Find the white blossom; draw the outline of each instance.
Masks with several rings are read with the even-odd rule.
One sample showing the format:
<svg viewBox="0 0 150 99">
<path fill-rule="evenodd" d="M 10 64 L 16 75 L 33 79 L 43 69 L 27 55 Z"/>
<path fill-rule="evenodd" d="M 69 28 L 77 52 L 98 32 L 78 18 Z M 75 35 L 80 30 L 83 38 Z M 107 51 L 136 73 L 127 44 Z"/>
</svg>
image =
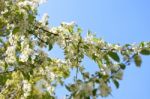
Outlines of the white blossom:
<svg viewBox="0 0 150 99">
<path fill-rule="evenodd" d="M 4 14 L 8 12 L 8 9 L 4 9 L 6 10 L 0 12 L 0 14 Z"/>
<path fill-rule="evenodd" d="M 73 21 L 71 22 L 67 23 L 69 22 L 62 22 L 61 25 L 64 26 L 74 26 L 75 24 L 75 22 Z"/>
<path fill-rule="evenodd" d="M 37 0 L 39 3 L 40 4 L 46 3 L 48 1 L 46 0 Z"/>
<path fill-rule="evenodd" d="M 49 16 L 47 15 L 49 14 L 45 13 L 44 14 L 41 20 L 39 21 L 43 24 L 41 25 L 47 25 Z"/>
<path fill-rule="evenodd" d="M 21 60 L 19 61 L 26 62 L 28 60 L 29 56 L 32 52 L 32 51 L 27 45 L 26 49 L 25 47 L 21 54 L 19 58 Z"/>
<path fill-rule="evenodd" d="M 23 93 L 24 97 L 25 97 L 29 96 L 31 91 L 31 84 L 26 80 L 24 80 L 22 81 L 24 94 Z"/>
<path fill-rule="evenodd" d="M 52 95 L 54 91 L 54 87 L 47 82 L 45 82 L 47 81 L 43 82 L 46 88 L 46 91 L 49 92 L 50 95 Z"/>
<path fill-rule="evenodd" d="M 109 95 L 111 91 L 111 88 L 107 85 L 103 83 L 104 84 L 101 84 L 100 88 L 100 92 L 101 96 L 105 97 Z"/>
<path fill-rule="evenodd" d="M 136 54 L 136 52 L 140 52 L 140 50 L 139 46 L 135 43 L 132 44 L 132 49 Z"/>
<path fill-rule="evenodd" d="M 5 28 L 10 29 L 14 29 L 15 25 L 13 24 L 7 24 L 7 27 Z"/>
<path fill-rule="evenodd" d="M 50 67 L 46 66 L 45 69 L 45 71 L 47 78 L 51 80 L 51 81 L 55 80 L 56 76 L 50 69 Z"/>
<path fill-rule="evenodd" d="M 8 41 L 9 41 L 10 45 L 15 46 L 17 45 L 17 40 L 18 42 L 19 38 L 17 35 L 12 35 L 14 34 L 10 33 Z"/>
<path fill-rule="evenodd" d="M 21 43 L 21 49 L 22 53 L 20 54 L 19 59 L 20 61 L 25 62 L 28 60 L 29 56 L 29 54 L 30 56 L 32 52 L 33 52 L 31 48 L 29 48 L 29 44 L 27 43 L 29 43 L 28 39 L 25 38 Z M 23 39 L 23 38 L 24 37 L 20 38 Z"/>
<path fill-rule="evenodd" d="M 21 7 L 28 6 L 26 5 L 32 6 L 33 2 L 28 0 L 24 0 L 24 1 L 18 3 L 19 6 Z"/>
<path fill-rule="evenodd" d="M 38 7 L 38 4 L 39 0 L 35 0 L 31 1 L 29 0 L 25 0 L 21 2 L 18 2 L 18 6 L 22 8 L 23 7 L 29 5 L 32 9 L 32 10 Z"/>
<path fill-rule="evenodd" d="M 1 60 L 0 61 L 0 66 L 5 66 L 5 62 Z"/>
<path fill-rule="evenodd" d="M 86 44 L 87 43 L 94 44 L 93 40 L 94 36 L 92 34 L 88 34 L 86 38 L 85 39 Z"/>
<path fill-rule="evenodd" d="M 51 96 L 53 93 L 54 89 L 55 88 L 49 85 L 46 89 L 49 93 Z"/>
<path fill-rule="evenodd" d="M 57 34 L 58 29 L 56 27 L 52 27 L 49 31 L 53 33 Z"/>
<path fill-rule="evenodd" d="M 15 63 L 16 61 L 16 50 L 15 52 L 16 48 L 15 46 L 9 46 L 6 51 L 6 56 L 5 61 L 8 63 Z"/>
</svg>

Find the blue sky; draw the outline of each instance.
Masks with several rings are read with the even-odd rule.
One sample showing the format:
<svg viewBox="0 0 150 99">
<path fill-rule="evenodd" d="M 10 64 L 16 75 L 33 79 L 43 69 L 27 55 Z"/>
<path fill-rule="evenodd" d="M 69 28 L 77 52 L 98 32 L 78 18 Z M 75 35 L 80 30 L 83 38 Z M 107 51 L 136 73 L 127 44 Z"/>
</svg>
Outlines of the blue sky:
<svg viewBox="0 0 150 99">
<path fill-rule="evenodd" d="M 63 21 L 69 22 L 71 21 L 75 21 L 83 30 L 83 35 L 86 35 L 87 30 L 90 30 L 95 33 L 96 33 L 97 37 L 100 37 L 107 41 L 111 43 L 121 43 L 121 44 L 138 42 L 143 41 L 150 41 L 150 8 L 149 3 L 150 5 L 150 0 L 47 0 L 49 1 L 45 4 L 41 5 L 39 9 L 39 17 L 40 17 L 46 12 L 48 13 L 50 17 L 49 22 L 51 26 L 57 26 Z M 150 56 L 143 56 L 143 60 L 142 67 L 140 68 L 136 68 L 134 64 L 131 64 L 125 71 L 124 77 L 122 81 L 120 83 L 120 87 L 121 88 L 117 89 L 113 87 L 112 96 L 110 96 L 104 99 L 150 99 L 150 76 L 149 78 L 150 72 Z M 63 58 L 63 51 L 61 50 L 56 46 L 55 45 L 55 50 L 51 50 L 50 55 L 53 57 Z M 91 62 L 88 58 L 84 58 L 83 64 L 90 70 L 91 69 L 96 69 L 96 65 L 92 60 Z M 63 96 L 63 94 L 67 93 L 62 88 L 58 88 L 61 89 L 57 91 L 59 96 Z"/>
</svg>

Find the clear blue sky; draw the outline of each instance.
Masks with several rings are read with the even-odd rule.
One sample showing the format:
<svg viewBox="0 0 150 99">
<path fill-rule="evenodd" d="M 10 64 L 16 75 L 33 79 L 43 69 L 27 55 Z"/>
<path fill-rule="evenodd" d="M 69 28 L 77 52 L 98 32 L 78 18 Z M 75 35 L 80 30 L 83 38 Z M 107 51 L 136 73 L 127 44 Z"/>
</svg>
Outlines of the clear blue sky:
<svg viewBox="0 0 150 99">
<path fill-rule="evenodd" d="M 83 34 L 86 34 L 87 30 L 91 30 L 92 32 L 96 33 L 97 37 L 100 37 L 107 41 L 111 43 L 116 43 L 120 42 L 121 44 L 137 42 L 137 43 L 141 41 L 150 41 L 150 0 L 50 0 L 45 4 L 41 6 L 40 5 L 39 12 L 40 12 L 39 17 L 41 17 L 44 12 L 48 13 L 50 17 L 49 23 L 53 26 L 57 26 L 63 21 L 68 21 L 66 22 L 75 21 L 83 30 Z M 143 57 L 143 61 L 142 66 L 140 69 L 135 67 L 134 63 L 126 69 L 125 72 L 124 76 L 123 81 L 120 82 L 120 87 L 121 88 L 117 89 L 113 87 L 112 96 L 110 96 L 104 99 L 150 99 L 150 56 L 145 57 L 144 55 Z M 60 50 L 56 45 L 54 50 L 49 54 L 53 57 L 63 58 L 63 52 L 64 51 Z M 96 64 L 88 59 L 89 58 L 85 58 L 83 62 L 83 63 L 89 70 L 92 69 L 96 69 Z M 64 92 L 62 88 L 58 88 L 61 89 L 57 91 L 59 96 L 63 96 L 66 92 L 65 90 Z"/>
</svg>

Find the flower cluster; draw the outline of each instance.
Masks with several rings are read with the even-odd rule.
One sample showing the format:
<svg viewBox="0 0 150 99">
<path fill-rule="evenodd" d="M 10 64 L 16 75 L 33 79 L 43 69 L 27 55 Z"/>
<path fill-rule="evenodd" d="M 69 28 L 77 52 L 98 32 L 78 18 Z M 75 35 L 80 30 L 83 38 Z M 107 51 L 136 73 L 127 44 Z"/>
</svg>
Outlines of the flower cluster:
<svg viewBox="0 0 150 99">
<path fill-rule="evenodd" d="M 0 83 L 3 88 L 0 88 L 0 98 L 5 99 L 14 99 L 19 98 L 26 99 L 29 97 L 34 99 L 36 95 L 37 96 L 46 97 L 54 96 L 55 87 L 59 84 L 64 84 L 64 80 L 72 75 L 70 73 L 72 69 L 77 71 L 73 80 L 74 84 L 66 87 L 71 94 L 69 98 L 88 98 L 92 96 L 96 97 L 100 95 L 104 97 L 109 95 L 111 92 L 111 88 L 108 84 L 112 81 L 118 89 L 119 85 L 119 82 L 122 78 L 125 67 L 130 64 L 133 59 L 136 65 L 136 66 L 140 67 L 142 60 L 141 55 L 150 55 L 150 42 L 142 42 L 139 44 L 128 44 L 121 46 L 118 44 L 111 44 L 107 42 L 100 38 L 98 38 L 89 31 L 87 35 L 84 39 L 81 34 L 81 29 L 73 22 L 68 23 L 62 22 L 60 26 L 56 27 L 48 27 L 48 14 L 44 14 L 41 20 L 36 20 L 37 11 L 37 7 L 41 4 L 46 2 L 48 0 L 0 0 L 0 63 L 0 76 L 1 78 Z M 98 69 L 93 73 L 86 71 L 86 67 L 81 65 L 84 55 L 88 57 L 98 64 Z M 49 53 L 53 47 L 54 44 L 57 44 L 64 52 L 64 59 L 57 59 L 50 57 Z M 40 92 L 38 94 L 34 87 L 37 87 Z M 78 79 L 78 74 L 80 74 L 80 79 Z M 48 91 L 49 96 L 45 95 Z M 39 87 L 37 83 L 41 84 L 41 87 L 39 84 Z"/>
<path fill-rule="evenodd" d="M 111 92 L 111 87 L 110 87 L 103 81 L 101 81 L 100 90 L 100 92 L 101 96 L 105 97 L 109 95 Z"/>
<path fill-rule="evenodd" d="M 16 62 L 16 47 L 14 46 L 9 46 L 6 51 L 6 56 L 5 60 L 9 65 L 9 63 L 12 64 Z"/>
<path fill-rule="evenodd" d="M 22 82 L 23 86 L 23 88 L 22 88 L 24 93 L 22 97 L 26 98 L 30 95 L 31 89 L 31 85 L 27 80 L 23 80 Z"/>
<path fill-rule="evenodd" d="M 22 62 L 27 62 L 27 61 L 29 57 L 30 54 L 31 56 L 32 50 L 31 48 L 30 50 L 29 43 L 29 42 L 27 38 L 22 37 L 23 41 L 21 43 L 21 52 L 22 52 L 19 57 L 19 60 Z"/>
</svg>

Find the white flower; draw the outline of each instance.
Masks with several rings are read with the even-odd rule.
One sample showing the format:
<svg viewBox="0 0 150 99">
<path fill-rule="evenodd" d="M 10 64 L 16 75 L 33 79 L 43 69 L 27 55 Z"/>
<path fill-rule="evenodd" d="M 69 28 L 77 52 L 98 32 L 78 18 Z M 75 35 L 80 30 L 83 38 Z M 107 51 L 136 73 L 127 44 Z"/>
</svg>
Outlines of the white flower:
<svg viewBox="0 0 150 99">
<path fill-rule="evenodd" d="M 74 26 L 75 24 L 75 22 L 73 21 L 69 23 L 65 22 L 62 22 L 61 25 L 64 26 Z"/>
<path fill-rule="evenodd" d="M 104 97 L 108 96 L 111 92 L 111 87 L 110 87 L 102 80 L 100 80 L 100 93 L 102 97 Z"/>
<path fill-rule="evenodd" d="M 26 80 L 24 80 L 22 81 L 23 85 L 24 97 L 26 97 L 30 95 L 31 89 L 31 84 Z"/>
<path fill-rule="evenodd" d="M 26 80 L 24 80 L 22 81 L 23 85 L 23 90 L 26 91 L 31 91 L 31 84 Z"/>
<path fill-rule="evenodd" d="M 9 46 L 6 51 L 6 56 L 5 61 L 8 63 L 15 63 L 16 61 L 16 50 L 15 52 L 16 48 L 15 46 Z"/>
<path fill-rule="evenodd" d="M 32 10 L 38 7 L 39 1 L 40 0 L 35 0 L 31 1 L 29 0 L 25 0 L 23 1 L 18 3 L 19 8 L 20 7 L 29 6 L 33 9 Z"/>
<path fill-rule="evenodd" d="M 18 6 L 23 7 L 28 5 L 32 6 L 33 2 L 26 0 L 22 2 L 20 2 L 19 1 Z"/>
<path fill-rule="evenodd" d="M 50 94 L 51 96 L 53 94 L 54 88 L 53 87 L 49 85 L 46 89 Z"/>
<path fill-rule="evenodd" d="M 122 80 L 123 76 L 123 74 L 122 70 L 120 70 L 113 76 L 116 78 L 120 80 Z"/>
<path fill-rule="evenodd" d="M 94 44 L 93 38 L 95 37 L 91 34 L 88 34 L 86 38 L 85 39 L 86 44 L 87 43 Z"/>
<path fill-rule="evenodd" d="M 28 46 L 25 48 L 24 49 L 20 55 L 19 58 L 20 61 L 25 62 L 28 60 L 29 56 L 32 52 L 32 48 L 31 50 Z"/>
<path fill-rule="evenodd" d="M 6 10 L 0 12 L 2 14 L 4 14 L 8 12 L 8 9 L 4 9 Z"/>
<path fill-rule="evenodd" d="M 14 29 L 15 25 L 13 24 L 7 24 L 7 27 L 5 28 L 10 29 Z"/>
<path fill-rule="evenodd" d="M 49 31 L 56 34 L 58 30 L 56 27 L 52 27 Z"/>
<path fill-rule="evenodd" d="M 26 38 L 25 37 L 23 34 L 20 38 L 21 42 L 22 41 Z"/>
<path fill-rule="evenodd" d="M 28 56 L 24 54 L 21 54 L 19 58 L 20 61 L 22 62 L 26 62 L 28 60 Z"/>
<path fill-rule="evenodd" d="M 38 73 L 42 75 L 45 75 L 45 72 L 43 68 L 41 67 L 40 66 Z"/>
<path fill-rule="evenodd" d="M 109 85 L 104 84 L 102 84 L 100 88 L 101 96 L 105 97 L 109 95 L 111 91 L 111 88 L 107 86 Z"/>
<path fill-rule="evenodd" d="M 12 35 L 14 34 L 10 33 L 8 41 L 9 41 L 10 45 L 16 46 L 17 44 L 17 42 L 19 38 L 17 35 Z"/>
<path fill-rule="evenodd" d="M 48 0 L 38 0 L 40 5 L 41 4 L 48 2 L 46 1 Z"/>
<path fill-rule="evenodd" d="M 40 37 L 42 40 L 46 42 L 49 37 L 45 34 L 41 34 Z"/>
<path fill-rule="evenodd" d="M 28 39 L 24 39 L 24 38 L 25 37 L 20 38 L 25 40 L 22 41 L 21 44 L 21 49 L 22 53 L 20 54 L 19 59 L 20 61 L 25 62 L 28 60 L 29 56 L 29 54 L 30 56 L 32 52 L 33 52 L 31 48 L 29 48 L 29 44 L 27 43 L 29 43 Z"/>
<path fill-rule="evenodd" d="M 115 48 L 113 49 L 120 50 L 121 50 L 121 46 L 120 46 L 116 44 L 112 46 Z"/>
<path fill-rule="evenodd" d="M 51 80 L 51 81 L 55 80 L 56 76 L 50 69 L 47 65 L 45 68 L 45 71 L 47 78 Z"/>
<path fill-rule="evenodd" d="M 49 83 L 51 82 L 46 81 L 48 80 L 42 79 L 40 80 L 36 83 L 37 88 L 41 90 L 42 92 L 45 91 L 47 91 L 51 96 L 54 92 L 54 88 L 56 88 Z"/>
<path fill-rule="evenodd" d="M 5 62 L 1 60 L 0 61 L 0 66 L 5 66 Z"/>
<path fill-rule="evenodd" d="M 41 25 L 47 25 L 49 16 L 47 15 L 49 14 L 45 13 L 44 14 L 40 22 L 43 24 Z"/>
</svg>

